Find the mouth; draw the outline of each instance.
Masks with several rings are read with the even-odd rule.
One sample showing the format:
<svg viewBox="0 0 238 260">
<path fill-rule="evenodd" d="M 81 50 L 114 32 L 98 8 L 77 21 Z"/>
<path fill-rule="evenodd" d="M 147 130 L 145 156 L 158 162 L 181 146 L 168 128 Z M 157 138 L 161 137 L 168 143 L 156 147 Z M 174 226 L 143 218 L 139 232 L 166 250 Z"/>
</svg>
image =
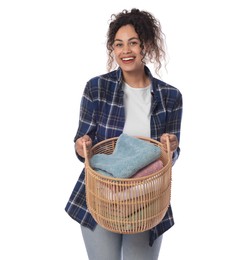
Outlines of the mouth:
<svg viewBox="0 0 238 260">
<path fill-rule="evenodd" d="M 123 61 L 121 62 L 128 63 L 129 63 L 135 60 L 135 57 L 129 56 L 131 57 L 125 57 L 121 59 Z"/>
</svg>

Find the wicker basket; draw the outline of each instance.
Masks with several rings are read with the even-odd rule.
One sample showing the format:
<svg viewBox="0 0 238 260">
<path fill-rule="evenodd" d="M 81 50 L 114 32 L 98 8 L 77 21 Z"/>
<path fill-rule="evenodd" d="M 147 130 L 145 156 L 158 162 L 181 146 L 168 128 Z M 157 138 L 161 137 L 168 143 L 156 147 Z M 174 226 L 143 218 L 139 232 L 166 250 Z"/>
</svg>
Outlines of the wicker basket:
<svg viewBox="0 0 238 260">
<path fill-rule="evenodd" d="M 98 224 L 99 224 L 106 229 L 116 233 L 131 234 L 145 231 L 150 229 L 160 223 L 169 207 L 171 195 L 171 169 L 172 167 L 170 154 L 169 141 L 167 137 L 167 153 L 164 149 L 161 143 L 153 139 L 138 137 L 139 138 L 160 147 L 162 152 L 160 158 L 164 165 L 162 169 L 146 177 L 125 179 L 108 177 L 96 172 L 90 167 L 89 160 L 94 154 L 104 153 L 105 154 L 111 154 L 114 150 L 118 137 L 108 139 L 97 144 L 88 151 L 86 150 L 86 146 L 84 144 L 86 179 L 86 196 L 88 209 Z"/>
</svg>

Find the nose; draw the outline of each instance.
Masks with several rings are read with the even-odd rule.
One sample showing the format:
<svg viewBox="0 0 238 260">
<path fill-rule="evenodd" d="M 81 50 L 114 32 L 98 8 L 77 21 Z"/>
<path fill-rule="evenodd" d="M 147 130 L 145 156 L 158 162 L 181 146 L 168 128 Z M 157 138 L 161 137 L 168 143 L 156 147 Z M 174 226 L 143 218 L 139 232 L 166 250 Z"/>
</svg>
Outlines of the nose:
<svg viewBox="0 0 238 260">
<path fill-rule="evenodd" d="M 126 54 L 131 52 L 130 46 L 126 44 L 123 46 L 123 54 Z"/>
</svg>

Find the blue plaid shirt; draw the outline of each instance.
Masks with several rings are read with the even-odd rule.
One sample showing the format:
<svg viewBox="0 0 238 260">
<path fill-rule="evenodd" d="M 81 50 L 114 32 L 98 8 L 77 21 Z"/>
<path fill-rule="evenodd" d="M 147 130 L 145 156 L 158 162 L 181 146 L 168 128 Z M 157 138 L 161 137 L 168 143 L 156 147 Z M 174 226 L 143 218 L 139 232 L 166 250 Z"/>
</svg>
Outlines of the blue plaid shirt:
<svg viewBox="0 0 238 260">
<path fill-rule="evenodd" d="M 87 82 L 81 101 L 79 124 L 77 132 L 74 141 L 86 134 L 90 136 L 93 141 L 93 145 L 108 138 L 117 137 L 122 133 L 125 121 L 125 117 L 123 101 L 123 94 L 122 86 L 123 82 L 121 68 L 116 70 L 93 78 Z M 151 124 L 151 138 L 159 141 L 162 134 L 167 133 L 175 134 L 179 141 L 182 115 L 182 96 L 179 90 L 172 86 L 153 77 L 149 69 L 145 66 L 145 72 L 150 78 L 152 86 Z M 83 169 L 68 201 L 65 210 L 71 217 L 82 225 L 94 230 L 97 224 L 87 209 L 85 190 L 85 171 Z M 149 243 L 151 247 L 155 239 L 174 225 L 174 221 L 171 207 L 170 205 L 162 221 L 155 227 L 150 230 L 150 236 Z M 178 147 L 173 156 L 173 164 L 179 156 L 180 149 Z M 85 160 L 77 154 L 79 160 L 83 162 Z"/>
</svg>

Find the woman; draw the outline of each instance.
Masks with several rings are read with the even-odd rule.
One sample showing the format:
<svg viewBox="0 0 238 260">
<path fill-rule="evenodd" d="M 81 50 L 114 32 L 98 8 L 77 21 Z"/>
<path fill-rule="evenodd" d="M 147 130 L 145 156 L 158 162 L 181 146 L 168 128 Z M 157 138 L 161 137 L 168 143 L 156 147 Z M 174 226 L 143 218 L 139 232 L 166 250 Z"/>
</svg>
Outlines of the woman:
<svg viewBox="0 0 238 260">
<path fill-rule="evenodd" d="M 149 62 L 154 64 L 156 73 L 158 73 L 165 59 L 164 38 L 159 21 L 150 12 L 133 9 L 129 11 L 125 10 L 116 15 L 112 15 L 107 36 L 108 64 L 108 73 L 90 79 L 87 83 L 82 97 L 79 124 L 77 132 L 74 140 L 76 153 L 80 161 L 84 162 L 83 142 L 89 148 L 93 145 L 103 140 L 114 137 L 118 137 L 122 132 L 132 136 L 143 136 L 152 138 L 166 145 L 166 136 L 169 136 L 171 153 L 172 152 L 173 164 L 179 156 L 179 143 L 182 112 L 182 96 L 179 90 L 154 77 L 146 65 Z M 81 224 L 82 233 L 89 259 L 94 260 L 115 260 L 123 259 L 130 260 L 158 259 L 163 233 L 174 225 L 173 214 L 170 206 L 160 224 L 148 231 L 135 234 L 119 234 L 108 231 L 97 224 L 87 209 L 85 194 L 85 174 L 83 170 L 75 186 L 65 209 L 72 218 Z M 119 68 L 113 68 L 114 63 Z"/>
</svg>

